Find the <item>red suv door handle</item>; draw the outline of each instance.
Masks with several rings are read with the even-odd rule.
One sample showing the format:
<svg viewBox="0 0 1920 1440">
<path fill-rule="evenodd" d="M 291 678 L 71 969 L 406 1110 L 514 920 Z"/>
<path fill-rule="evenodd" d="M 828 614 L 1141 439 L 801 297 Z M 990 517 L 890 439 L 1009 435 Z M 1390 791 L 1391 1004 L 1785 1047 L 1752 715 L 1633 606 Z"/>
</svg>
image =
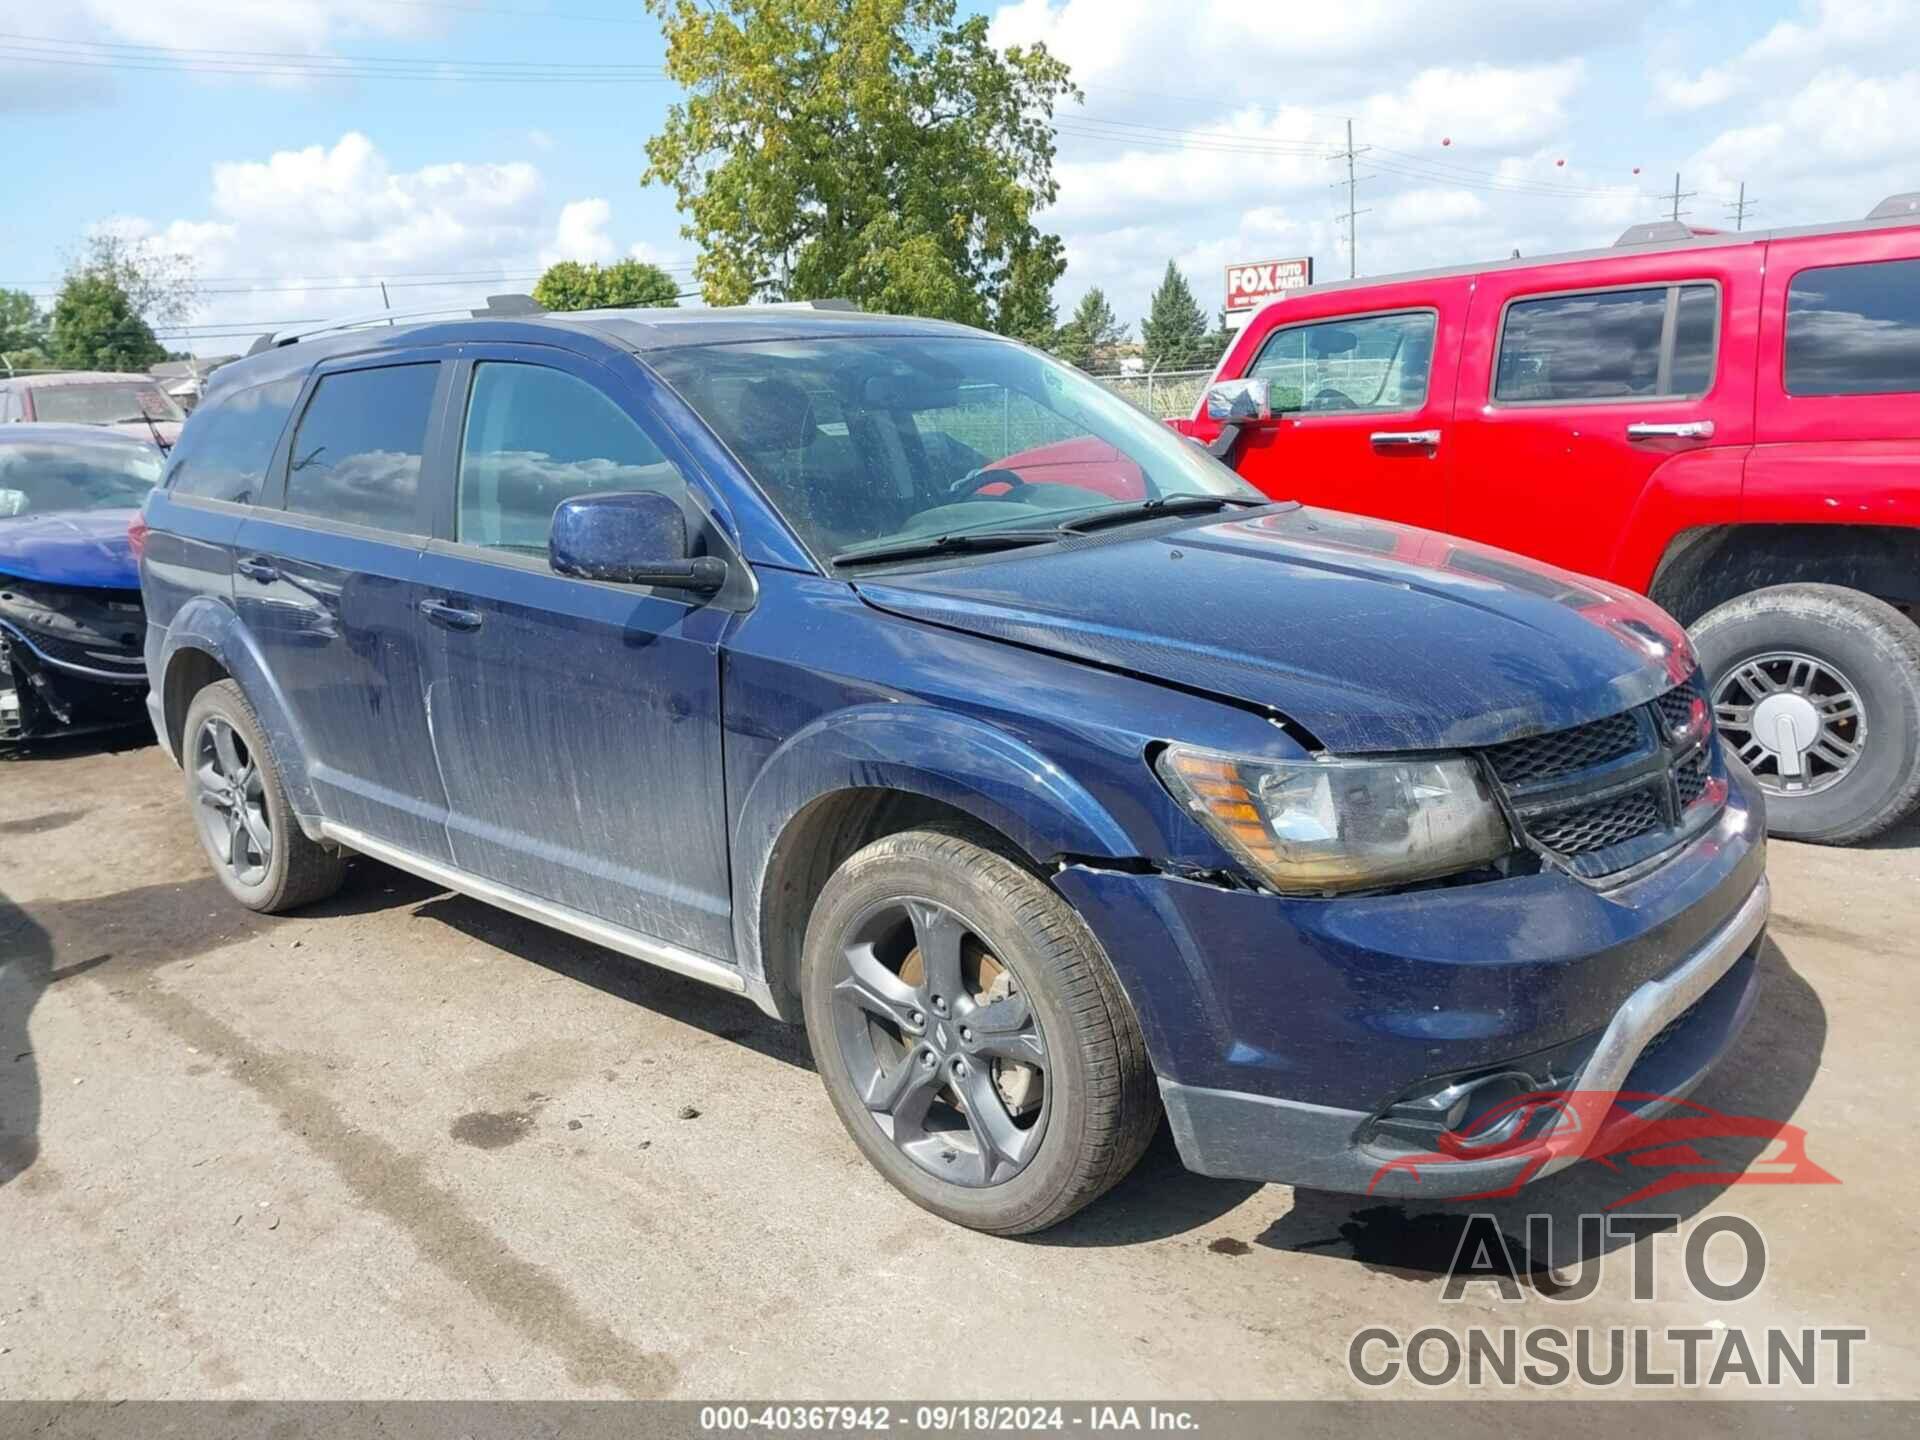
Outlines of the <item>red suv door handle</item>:
<svg viewBox="0 0 1920 1440">
<path fill-rule="evenodd" d="M 1441 431 L 1437 429 L 1411 431 L 1389 431 L 1373 432 L 1370 436 L 1370 443 L 1377 446 L 1437 447 L 1441 440 Z"/>
<path fill-rule="evenodd" d="M 1630 439 L 1677 438 L 1688 439 L 1711 439 L 1716 431 L 1713 420 L 1669 423 L 1633 422 L 1627 426 L 1627 434 Z"/>
</svg>

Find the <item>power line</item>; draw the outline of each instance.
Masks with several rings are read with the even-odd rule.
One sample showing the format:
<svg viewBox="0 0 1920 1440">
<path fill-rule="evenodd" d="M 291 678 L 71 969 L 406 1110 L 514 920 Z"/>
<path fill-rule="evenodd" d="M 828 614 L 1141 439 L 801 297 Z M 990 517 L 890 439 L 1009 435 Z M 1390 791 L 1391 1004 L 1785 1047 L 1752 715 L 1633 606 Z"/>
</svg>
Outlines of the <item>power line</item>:
<svg viewBox="0 0 1920 1440">
<path fill-rule="evenodd" d="M 1683 215 L 1692 213 L 1681 209 L 1681 200 L 1695 197 L 1698 192 L 1694 191 L 1683 192 L 1680 188 L 1681 182 L 1680 172 L 1675 172 L 1674 187 L 1670 197 L 1672 209 L 1670 218 L 1677 224 Z"/>
<path fill-rule="evenodd" d="M 1744 180 L 1739 183 L 1739 194 L 1737 200 L 1723 207 L 1734 215 L 1736 232 L 1742 230 L 1746 213 L 1757 207 L 1758 201 L 1749 201 L 1746 197 L 1746 184 Z"/>
<path fill-rule="evenodd" d="M 1357 276 L 1357 216 L 1365 212 L 1356 209 L 1357 185 L 1360 181 L 1355 172 L 1355 161 L 1359 155 L 1367 152 L 1371 147 L 1355 147 L 1352 122 L 1349 118 L 1346 123 L 1346 148 L 1335 158 L 1345 158 L 1347 174 L 1348 208 L 1345 214 L 1348 233 L 1349 267 L 1349 279 Z"/>
</svg>

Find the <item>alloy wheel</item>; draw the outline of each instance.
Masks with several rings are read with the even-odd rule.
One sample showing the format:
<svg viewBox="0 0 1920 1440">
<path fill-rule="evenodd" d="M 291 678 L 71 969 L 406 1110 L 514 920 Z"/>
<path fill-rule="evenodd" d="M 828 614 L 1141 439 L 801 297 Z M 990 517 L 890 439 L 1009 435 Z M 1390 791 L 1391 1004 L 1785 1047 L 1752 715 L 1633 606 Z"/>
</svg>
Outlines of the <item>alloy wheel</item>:
<svg viewBox="0 0 1920 1440">
<path fill-rule="evenodd" d="M 262 773 L 243 736 L 226 720 L 216 714 L 207 717 L 196 738 L 193 767 L 197 797 L 196 818 L 209 853 L 243 885 L 258 885 L 265 879 L 273 857 L 273 842 Z"/>
<path fill-rule="evenodd" d="M 1754 773 L 1764 791 L 1777 796 L 1808 796 L 1836 785 L 1853 771 L 1864 753 L 1868 730 L 1866 711 L 1857 688 L 1832 664 L 1804 653 L 1780 651 L 1761 654 L 1738 662 L 1719 680 L 1714 693 L 1715 716 L 1723 737 Z"/>
<path fill-rule="evenodd" d="M 854 1087 L 878 1129 L 917 1166 L 942 1180 L 972 1188 L 1004 1184 L 1025 1169 L 1039 1150 L 1050 1109 L 1048 1048 L 1039 1020 L 1015 976 L 959 914 L 934 900 L 901 897 L 870 909 L 854 924 L 840 947 L 833 1005 L 835 1038 Z"/>
</svg>

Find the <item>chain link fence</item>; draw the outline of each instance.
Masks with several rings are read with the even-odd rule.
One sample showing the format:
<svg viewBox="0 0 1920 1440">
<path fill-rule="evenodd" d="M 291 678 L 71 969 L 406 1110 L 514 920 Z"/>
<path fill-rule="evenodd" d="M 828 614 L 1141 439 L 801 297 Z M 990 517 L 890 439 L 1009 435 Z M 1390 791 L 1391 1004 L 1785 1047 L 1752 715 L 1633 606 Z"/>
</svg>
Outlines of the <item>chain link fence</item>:
<svg viewBox="0 0 1920 1440">
<path fill-rule="evenodd" d="M 1089 377 L 1157 419 L 1191 416 L 1213 372 L 1213 366 L 1199 369 L 1170 370 L 1131 374 L 1096 374 Z"/>
</svg>

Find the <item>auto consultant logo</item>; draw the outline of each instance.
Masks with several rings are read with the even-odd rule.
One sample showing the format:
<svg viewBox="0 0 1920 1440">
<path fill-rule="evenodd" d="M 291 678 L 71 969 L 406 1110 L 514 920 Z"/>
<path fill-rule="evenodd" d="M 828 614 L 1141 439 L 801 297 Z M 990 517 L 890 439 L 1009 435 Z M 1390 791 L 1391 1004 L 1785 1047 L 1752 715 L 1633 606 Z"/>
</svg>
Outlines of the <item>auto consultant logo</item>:
<svg viewBox="0 0 1920 1440">
<path fill-rule="evenodd" d="M 1490 1295 L 1505 1303 L 1537 1298 L 1562 1306 L 1594 1296 L 1610 1246 L 1631 1259 L 1633 1303 L 1653 1303 L 1660 1255 L 1679 1236 L 1685 1288 L 1693 1297 L 1717 1305 L 1745 1300 L 1763 1285 L 1768 1249 L 1758 1226 L 1740 1215 L 1713 1215 L 1684 1229 L 1679 1215 L 1640 1213 L 1634 1208 L 1683 1190 L 1741 1185 L 1835 1185 L 1840 1180 L 1810 1157 L 1803 1128 L 1779 1121 L 1729 1114 L 1684 1099 L 1629 1092 L 1538 1091 L 1513 1097 L 1437 1136 L 1432 1149 L 1386 1159 L 1373 1176 L 1371 1192 L 1457 1203 L 1501 1199 L 1580 1160 L 1617 1179 L 1620 1194 L 1597 1213 L 1579 1215 L 1572 1248 L 1581 1261 L 1570 1275 L 1554 1268 L 1556 1219 L 1545 1212 L 1527 1215 L 1525 1241 L 1505 1234 L 1494 1215 L 1477 1211 L 1462 1221 L 1441 1297 L 1446 1303 Z M 1802 1387 L 1851 1385 L 1866 1329 L 1856 1326 L 1742 1328 L 1716 1318 L 1710 1324 L 1682 1326 L 1430 1326 L 1407 1333 L 1372 1325 L 1353 1335 L 1346 1354 L 1349 1372 L 1361 1385 L 1478 1386 Z M 1716 1241 L 1722 1262 L 1709 1263 Z"/>
<path fill-rule="evenodd" d="M 1367 1192 L 1415 1196 L 1424 1191 L 1460 1202 L 1515 1196 L 1528 1183 L 1583 1159 L 1618 1174 L 1626 1188 L 1607 1208 L 1622 1209 L 1691 1187 L 1746 1185 L 1830 1185 L 1840 1181 L 1808 1156 L 1805 1129 L 1785 1122 L 1720 1112 L 1687 1100 L 1636 1092 L 1545 1090 L 1516 1096 L 1493 1106 L 1458 1129 L 1439 1134 L 1431 1150 L 1406 1153 L 1384 1161 L 1375 1172 Z M 1742 1155 L 1759 1143 L 1758 1156 Z"/>
<path fill-rule="evenodd" d="M 1405 1333 L 1389 1326 L 1366 1326 L 1351 1336 L 1346 1356 L 1349 1374 L 1361 1385 L 1378 1389 L 1405 1380 L 1421 1387 L 1645 1387 L 1845 1388 L 1851 1386 L 1868 1333 L 1864 1326 L 1737 1327 L 1715 1317 L 1705 1324 L 1677 1326 L 1471 1325 L 1458 1329 L 1432 1324 Z M 1579 1220 L 1581 1262 L 1576 1278 L 1562 1282 L 1537 1261 L 1552 1252 L 1553 1217 L 1531 1214 L 1524 1248 L 1504 1234 L 1494 1216 L 1477 1212 L 1463 1225 L 1441 1299 L 1453 1303 L 1490 1294 L 1507 1303 L 1536 1297 L 1559 1304 L 1574 1304 L 1594 1296 L 1604 1267 L 1607 1240 L 1627 1240 L 1634 1302 L 1654 1301 L 1663 1243 L 1680 1236 L 1686 1289 L 1695 1298 L 1719 1305 L 1744 1300 L 1761 1289 L 1769 1254 L 1760 1229 L 1737 1214 L 1709 1216 L 1683 1232 L 1679 1217 L 1668 1215 L 1583 1214 Z M 1719 1240 L 1720 1260 L 1710 1258 Z"/>
</svg>

